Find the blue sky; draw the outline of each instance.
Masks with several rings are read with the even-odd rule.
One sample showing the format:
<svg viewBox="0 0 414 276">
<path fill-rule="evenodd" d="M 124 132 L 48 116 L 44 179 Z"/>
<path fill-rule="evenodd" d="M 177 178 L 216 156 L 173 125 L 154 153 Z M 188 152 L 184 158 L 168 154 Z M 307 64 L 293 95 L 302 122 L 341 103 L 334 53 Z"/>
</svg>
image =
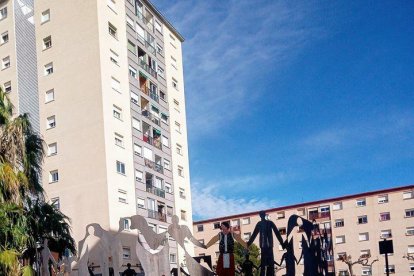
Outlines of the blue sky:
<svg viewBox="0 0 414 276">
<path fill-rule="evenodd" d="M 281 1 L 153 0 L 155 4 L 186 38 L 183 48 L 193 207 L 193 216 L 196 220 L 392 187 L 414 184 L 414 1 Z"/>
</svg>

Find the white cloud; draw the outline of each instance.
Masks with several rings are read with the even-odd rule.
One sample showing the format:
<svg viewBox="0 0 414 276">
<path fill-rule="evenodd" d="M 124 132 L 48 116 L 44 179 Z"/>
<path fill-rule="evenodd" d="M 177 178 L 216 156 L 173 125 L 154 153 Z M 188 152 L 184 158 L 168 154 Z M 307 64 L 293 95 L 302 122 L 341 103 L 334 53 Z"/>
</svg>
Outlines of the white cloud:
<svg viewBox="0 0 414 276">
<path fill-rule="evenodd" d="M 276 206 L 277 202 L 278 201 L 264 198 L 255 198 L 249 199 L 232 197 L 227 187 L 220 187 L 210 186 L 202 188 L 198 188 L 197 186 L 193 186 L 192 191 L 192 201 L 193 215 L 196 220 L 219 217 L 243 213 L 261 210 L 264 209 L 268 209 Z"/>
<path fill-rule="evenodd" d="M 309 6 L 305 3 L 294 5 L 281 1 L 263 1 L 259 3 L 252 1 L 178 1 L 173 4 L 169 1 L 158 0 L 159 4 L 165 5 L 167 18 L 173 19 L 173 23 L 186 38 L 184 45 L 184 57 L 188 119 L 192 138 L 207 134 L 213 134 L 230 123 L 261 98 L 263 92 L 256 89 L 259 77 L 282 66 L 287 63 L 307 44 L 311 37 L 315 39 L 319 30 L 313 27 L 315 21 L 310 18 L 315 6 Z"/>
</svg>

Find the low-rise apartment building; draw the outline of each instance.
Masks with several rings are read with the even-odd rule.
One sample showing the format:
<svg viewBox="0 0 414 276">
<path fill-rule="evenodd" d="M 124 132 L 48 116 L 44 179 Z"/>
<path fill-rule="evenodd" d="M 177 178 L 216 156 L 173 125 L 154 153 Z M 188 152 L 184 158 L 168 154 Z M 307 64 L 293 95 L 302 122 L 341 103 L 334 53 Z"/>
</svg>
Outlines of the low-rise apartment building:
<svg viewBox="0 0 414 276">
<path fill-rule="evenodd" d="M 269 219 L 274 222 L 285 240 L 286 236 L 288 220 L 291 215 L 298 215 L 308 220 L 318 224 L 322 234 L 326 234 L 332 249 L 327 257 L 329 270 L 332 275 L 347 275 L 348 265 L 339 259 L 344 255 L 351 255 L 354 262 L 362 256 L 369 257 L 365 265 L 357 264 L 353 266 L 353 275 L 385 275 L 385 257 L 379 253 L 379 241 L 385 239 L 392 240 L 394 253 L 389 256 L 389 273 L 404 276 L 413 275 L 414 271 L 414 205 L 414 185 L 407 186 L 369 192 L 274 208 L 266 210 Z M 259 211 L 193 222 L 195 237 L 202 242 L 208 242 L 213 236 L 218 234 L 221 222 L 229 221 L 233 227 L 239 231 L 243 239 L 247 241 L 250 237 L 256 224 L 260 219 Z M 218 246 L 212 246 L 208 250 L 196 248 L 196 255 L 211 255 L 215 265 L 218 255 Z M 280 262 L 282 256 L 285 251 L 275 240 L 274 252 L 276 262 Z M 302 275 L 303 267 L 303 260 L 297 266 L 297 275 Z M 295 245 L 295 252 L 300 252 L 300 242 L 297 238 Z M 284 275 L 283 263 L 277 274 Z M 295 235 L 301 235 L 300 231 L 295 231 Z M 258 246 L 258 237 L 254 242 Z"/>
</svg>

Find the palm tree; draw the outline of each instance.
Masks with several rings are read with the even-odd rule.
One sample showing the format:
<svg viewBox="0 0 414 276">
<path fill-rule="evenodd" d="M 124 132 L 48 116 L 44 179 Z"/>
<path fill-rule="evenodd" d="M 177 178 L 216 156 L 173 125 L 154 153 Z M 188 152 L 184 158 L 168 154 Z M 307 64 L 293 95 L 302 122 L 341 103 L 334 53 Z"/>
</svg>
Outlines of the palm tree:
<svg viewBox="0 0 414 276">
<path fill-rule="evenodd" d="M 37 243 L 42 243 L 47 237 L 51 242 L 52 250 L 62 255 L 66 248 L 74 254 L 76 253 L 74 241 L 70 233 L 69 218 L 49 204 L 45 202 L 44 193 L 41 184 L 41 170 L 44 154 L 44 141 L 33 129 L 30 123 L 28 114 L 23 114 L 13 118 L 13 106 L 5 93 L 0 88 L 0 275 L 19 275 L 20 265 L 18 259 L 24 253 L 32 262 L 35 255 L 29 252 L 36 252 Z M 30 269 L 26 268 L 23 273 L 30 273 Z"/>
</svg>

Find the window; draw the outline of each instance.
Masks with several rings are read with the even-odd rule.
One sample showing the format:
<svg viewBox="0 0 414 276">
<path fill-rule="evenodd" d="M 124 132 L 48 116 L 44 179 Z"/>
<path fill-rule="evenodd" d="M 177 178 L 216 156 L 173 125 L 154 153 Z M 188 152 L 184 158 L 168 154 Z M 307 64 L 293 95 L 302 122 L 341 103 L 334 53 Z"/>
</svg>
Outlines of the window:
<svg viewBox="0 0 414 276">
<path fill-rule="evenodd" d="M 411 263 L 409 266 L 409 270 L 410 272 L 414 272 L 414 263 Z"/>
<path fill-rule="evenodd" d="M 414 235 L 414 227 L 407 227 L 406 230 L 406 235 L 408 235 L 409 236 Z"/>
<path fill-rule="evenodd" d="M 414 209 L 408 209 L 406 210 L 405 211 L 405 217 L 414 217 Z"/>
<path fill-rule="evenodd" d="M 51 183 L 58 182 L 59 180 L 59 175 L 58 170 L 52 170 L 54 171 L 50 171 L 49 174 L 49 183 Z"/>
<path fill-rule="evenodd" d="M 389 202 L 388 201 L 388 195 L 381 195 L 379 196 L 378 197 L 378 203 L 380 204 Z"/>
<path fill-rule="evenodd" d="M 118 62 L 119 56 L 116 52 L 111 49 L 110 52 L 110 61 L 115 64 L 119 66 L 119 60 Z"/>
<path fill-rule="evenodd" d="M 169 206 L 167 206 L 167 215 L 171 217 L 173 216 L 173 207 Z"/>
<path fill-rule="evenodd" d="M 49 129 L 56 127 L 56 121 L 55 116 L 51 116 L 47 118 L 47 124 L 46 128 Z"/>
<path fill-rule="evenodd" d="M 129 67 L 129 75 L 134 78 L 137 78 L 137 71 L 134 67 L 130 66 Z"/>
<path fill-rule="evenodd" d="M 170 161 L 166 159 L 164 159 L 164 164 L 163 164 L 165 169 L 170 170 L 171 169 L 170 166 Z"/>
<path fill-rule="evenodd" d="M 395 265 L 389 265 L 388 271 L 390 274 L 394 274 L 395 272 Z M 384 273 L 387 273 L 387 270 L 385 266 L 384 267 Z"/>
<path fill-rule="evenodd" d="M 5 93 L 10 93 L 12 89 L 11 86 L 11 81 L 7 81 L 9 82 L 5 82 L 3 86 L 4 86 L 4 89 Z"/>
<path fill-rule="evenodd" d="M 185 193 L 185 189 L 183 188 L 179 188 L 179 194 L 180 198 L 186 199 L 184 198 L 186 198 Z"/>
<path fill-rule="evenodd" d="M 127 26 L 132 27 L 130 28 L 134 29 L 134 20 L 127 15 L 126 18 L 126 20 Z"/>
<path fill-rule="evenodd" d="M 138 39 L 142 41 L 146 40 L 145 39 L 145 30 L 138 24 L 136 24 L 136 31 L 138 35 Z"/>
<path fill-rule="evenodd" d="M 364 224 L 368 222 L 367 217 L 366 215 L 362 216 L 359 216 L 358 219 L 358 224 Z"/>
<path fill-rule="evenodd" d="M 135 55 L 137 54 L 136 47 L 136 45 L 132 42 L 129 40 L 128 39 L 127 48 L 128 50 Z"/>
<path fill-rule="evenodd" d="M 135 104 L 138 104 L 139 98 L 139 96 L 133 92 L 131 92 L 131 102 Z"/>
<path fill-rule="evenodd" d="M 158 32 L 162 34 L 162 27 L 161 23 L 157 20 L 155 20 L 155 28 Z"/>
<path fill-rule="evenodd" d="M 130 220 L 128 219 L 123 219 L 123 230 L 130 230 Z"/>
<path fill-rule="evenodd" d="M 182 151 L 182 146 L 178 144 L 176 144 L 176 152 L 181 155 L 183 154 Z"/>
<path fill-rule="evenodd" d="M 198 224 L 200 225 L 197 225 L 197 232 L 203 232 L 204 230 L 204 226 L 202 224 Z"/>
<path fill-rule="evenodd" d="M 51 143 L 53 144 L 49 144 L 48 147 L 48 156 L 56 155 L 57 153 L 57 143 Z"/>
<path fill-rule="evenodd" d="M 121 90 L 120 86 L 120 82 L 116 79 L 113 76 L 111 79 L 111 85 L 112 89 L 113 89 L 118 92 L 122 91 Z"/>
<path fill-rule="evenodd" d="M 108 23 L 108 28 L 109 34 L 113 36 L 115 38 L 117 38 L 117 28 L 109 22 Z"/>
<path fill-rule="evenodd" d="M 47 10 L 43 12 L 42 11 L 41 18 L 41 23 L 44 23 L 50 21 L 50 11 L 49 9 Z"/>
<path fill-rule="evenodd" d="M 346 270 L 340 269 L 338 273 L 339 276 L 349 276 L 348 271 L 349 270 Z"/>
<path fill-rule="evenodd" d="M 277 212 L 276 217 L 277 215 L 277 219 L 281 219 L 285 218 L 285 212 L 283 211 L 279 212 Z"/>
<path fill-rule="evenodd" d="M 43 39 L 43 47 L 44 51 L 46 49 L 48 49 L 52 47 L 52 41 L 51 36 L 49 36 Z"/>
<path fill-rule="evenodd" d="M 60 210 L 60 198 L 58 197 L 54 197 L 56 198 L 52 198 L 51 201 L 51 205 L 58 210 Z"/>
<path fill-rule="evenodd" d="M 137 207 L 140 208 L 145 209 L 145 199 L 141 198 L 137 198 Z"/>
<path fill-rule="evenodd" d="M 363 257 L 367 257 L 371 256 L 370 251 L 369 249 L 364 249 L 366 250 L 361 250 L 360 252 L 360 256 Z"/>
<path fill-rule="evenodd" d="M 180 212 L 180 216 L 181 220 L 186 221 L 186 211 L 182 210 Z"/>
<path fill-rule="evenodd" d="M 380 238 L 383 239 L 387 238 L 391 238 L 392 236 L 391 230 L 389 229 L 387 230 L 381 230 Z"/>
<path fill-rule="evenodd" d="M 2 59 L 2 69 L 6 69 L 10 67 L 10 57 L 8 56 Z"/>
<path fill-rule="evenodd" d="M 242 221 L 242 225 L 246 225 L 250 224 L 250 219 L 248 216 L 247 218 L 243 218 Z"/>
<path fill-rule="evenodd" d="M 369 239 L 369 233 L 367 232 L 363 232 L 365 233 L 359 233 L 358 240 L 361 241 L 368 241 Z"/>
<path fill-rule="evenodd" d="M 7 31 L 3 33 L 2 33 L 0 37 L 0 44 L 4 44 L 8 42 L 9 40 L 9 36 Z"/>
<path fill-rule="evenodd" d="M 141 125 L 140 120 L 136 119 L 137 118 L 132 118 L 132 127 L 137 130 L 141 131 Z"/>
<path fill-rule="evenodd" d="M 44 67 L 44 73 L 45 77 L 47 75 L 49 75 L 53 73 L 53 63 L 48 63 L 50 64 L 46 64 Z"/>
<path fill-rule="evenodd" d="M 356 205 L 359 207 L 367 206 L 366 205 L 366 199 L 365 198 L 363 199 L 359 199 L 356 201 Z"/>
<path fill-rule="evenodd" d="M 175 264 L 176 262 L 176 254 L 171 253 L 169 256 L 170 262 L 171 263 Z"/>
<path fill-rule="evenodd" d="M 166 95 L 164 91 L 160 90 L 159 93 L 160 91 L 160 97 L 164 102 L 168 102 L 167 101 Z"/>
<path fill-rule="evenodd" d="M 123 247 L 122 255 L 123 259 L 131 259 L 131 252 L 130 247 Z"/>
<path fill-rule="evenodd" d="M 346 255 L 346 252 L 345 252 L 341 252 L 337 253 L 337 259 L 340 260 L 348 255 Z"/>
<path fill-rule="evenodd" d="M 337 244 L 345 243 L 345 235 L 340 235 L 342 236 L 336 236 L 335 241 L 336 245 Z"/>
<path fill-rule="evenodd" d="M 45 101 L 46 103 L 50 102 L 54 100 L 54 89 L 53 89 L 46 91 L 45 96 Z"/>
<path fill-rule="evenodd" d="M 238 219 L 233 220 L 231 221 L 231 225 L 232 227 L 236 227 L 240 225 L 240 220 Z"/>
<path fill-rule="evenodd" d="M 178 100 L 174 99 L 173 102 L 174 102 L 174 106 L 178 111 L 180 109 L 180 105 Z"/>
<path fill-rule="evenodd" d="M 138 156 L 142 156 L 142 147 L 139 145 L 134 143 L 134 154 Z"/>
<path fill-rule="evenodd" d="M 169 139 L 165 136 L 163 134 L 162 139 L 162 145 L 168 148 L 169 146 Z"/>
<path fill-rule="evenodd" d="M 161 113 L 161 121 L 166 124 L 168 124 L 168 115 L 167 115 L 163 113 Z"/>
<path fill-rule="evenodd" d="M 119 161 L 116 161 L 116 169 L 118 173 L 125 175 L 125 164 Z"/>
<path fill-rule="evenodd" d="M 164 186 L 165 191 L 168 193 L 172 194 L 172 187 L 170 183 L 165 183 Z"/>
<path fill-rule="evenodd" d="M 178 82 L 174 79 L 173 78 L 172 83 L 173 88 L 177 89 L 178 91 Z"/>
<path fill-rule="evenodd" d="M 118 146 L 123 148 L 124 147 L 123 136 L 119 134 L 115 133 L 115 144 Z"/>
<path fill-rule="evenodd" d="M 121 120 L 122 120 L 122 109 L 114 105 L 113 108 L 113 116 L 118 119 Z"/>
<path fill-rule="evenodd" d="M 164 75 L 164 69 L 159 65 L 158 64 L 157 69 L 158 76 L 162 77 L 164 79 L 165 78 Z"/>
<path fill-rule="evenodd" d="M 163 47 L 159 44 L 157 42 L 156 49 L 158 54 L 162 55 L 163 53 Z"/>
<path fill-rule="evenodd" d="M 335 227 L 343 227 L 344 225 L 344 219 L 339 219 L 335 220 Z"/>
<path fill-rule="evenodd" d="M 0 20 L 5 19 L 3 18 L 7 18 L 7 7 L 2 7 L 4 8 L 0 8 Z"/>
<path fill-rule="evenodd" d="M 410 199 L 414 198 L 414 192 L 412 191 L 406 191 L 404 192 L 403 193 L 403 198 L 404 200 L 409 199 Z"/>
<path fill-rule="evenodd" d="M 176 122 L 175 123 L 175 130 L 180 133 L 181 133 L 181 127 L 180 123 Z"/>
<path fill-rule="evenodd" d="M 183 171 L 183 167 L 179 166 L 178 165 L 177 171 L 179 176 L 183 177 L 184 176 Z"/>
<path fill-rule="evenodd" d="M 247 241 L 246 242 L 250 239 L 251 235 L 251 232 L 245 232 L 247 233 L 243 233 L 243 240 Z"/>
<path fill-rule="evenodd" d="M 380 213 L 380 221 L 386 221 L 390 220 L 390 213 L 388 212 L 383 212 L 385 213 Z"/>
<path fill-rule="evenodd" d="M 217 222 L 213 224 L 213 229 L 219 229 L 220 227 L 220 222 Z"/>
<path fill-rule="evenodd" d="M 118 201 L 121 203 L 127 203 L 127 192 L 124 190 L 118 189 Z"/>
<path fill-rule="evenodd" d="M 371 268 L 369 267 L 362 267 L 361 270 L 361 275 L 372 275 Z"/>
<path fill-rule="evenodd" d="M 143 172 L 138 170 L 135 170 L 135 180 L 139 182 L 143 182 Z"/>
</svg>

